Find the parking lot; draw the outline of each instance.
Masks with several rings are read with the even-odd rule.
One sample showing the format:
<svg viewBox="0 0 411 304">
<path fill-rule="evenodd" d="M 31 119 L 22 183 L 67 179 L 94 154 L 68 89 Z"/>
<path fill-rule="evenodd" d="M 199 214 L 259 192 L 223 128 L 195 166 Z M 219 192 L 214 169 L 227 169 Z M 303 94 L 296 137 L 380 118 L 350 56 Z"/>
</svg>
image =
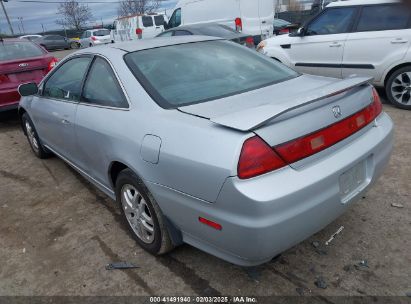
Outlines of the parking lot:
<svg viewBox="0 0 411 304">
<path fill-rule="evenodd" d="M 386 104 L 384 108 L 395 122 L 395 149 L 389 166 L 380 180 L 362 200 L 352 206 L 348 212 L 317 234 L 286 252 L 276 260 L 256 268 L 246 269 L 232 265 L 187 245 L 178 248 L 170 254 L 162 257 L 153 257 L 141 249 L 133 240 L 122 223 L 119 210 L 113 201 L 97 190 L 76 172 L 58 158 L 39 160 L 32 153 L 26 139 L 21 131 L 16 112 L 1 113 L 0 120 L 0 208 L 0 261 L 0 295 L 134 295 L 226 295 L 283 296 L 312 295 L 317 297 L 359 295 L 402 296 L 411 291 L 411 238 L 411 183 L 411 115 L 409 111 L 400 110 Z M 107 263 L 125 261 L 139 265 L 138 269 L 119 271 L 109 271 L 105 269 Z M 345 227 L 329 246 L 323 245 L 341 226 Z M 321 279 L 326 284 L 325 289 L 319 288 L 313 283 Z M 53 53 L 60 58 L 64 57 L 69 51 Z M 318 242 L 320 247 L 312 246 Z"/>
</svg>

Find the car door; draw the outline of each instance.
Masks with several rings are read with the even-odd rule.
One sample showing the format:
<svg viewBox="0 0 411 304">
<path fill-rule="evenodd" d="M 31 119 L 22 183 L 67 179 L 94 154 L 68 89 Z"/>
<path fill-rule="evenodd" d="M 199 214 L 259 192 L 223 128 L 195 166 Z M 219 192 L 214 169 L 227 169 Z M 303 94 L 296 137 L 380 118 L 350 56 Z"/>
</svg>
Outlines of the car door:
<svg viewBox="0 0 411 304">
<path fill-rule="evenodd" d="M 81 47 L 83 47 L 89 44 L 87 42 L 86 44 L 87 31 L 83 32 L 83 33 L 80 38 L 80 43 Z"/>
<path fill-rule="evenodd" d="M 344 44 L 351 29 L 356 12 L 356 7 L 337 7 L 327 9 L 308 24 L 304 30 L 302 37 L 296 37 L 291 45 L 284 46 L 285 51 L 288 48 L 289 57 L 295 69 L 303 73 L 314 74 L 333 77 L 342 77 L 342 70 L 341 66 L 343 57 Z"/>
<path fill-rule="evenodd" d="M 143 32 L 143 38 L 152 38 L 156 36 L 156 30 L 154 24 L 153 16 L 141 16 L 141 20 Z"/>
<path fill-rule="evenodd" d="M 172 28 L 180 26 L 182 23 L 182 15 L 181 8 L 177 8 L 173 13 L 169 21 L 168 26 L 170 28 Z"/>
<path fill-rule="evenodd" d="M 400 4 L 392 3 L 390 4 L 367 5 L 361 7 L 359 17 L 354 31 L 348 35 L 344 51 L 343 62 L 343 78 L 353 74 L 374 77 L 376 82 L 381 81 L 384 73 L 389 67 L 404 58 L 410 46 L 411 38 L 411 31 L 410 26 L 411 12 Z"/>
<path fill-rule="evenodd" d="M 164 16 L 162 15 L 155 15 L 154 17 L 153 15 L 155 27 L 155 36 L 156 36 L 164 31 L 164 22 L 165 24 Z"/>
<path fill-rule="evenodd" d="M 107 184 L 107 172 L 109 164 L 112 159 L 110 158 L 109 149 L 105 149 L 105 146 L 113 148 L 112 143 L 124 137 L 123 134 L 117 134 L 115 130 L 120 130 L 115 124 L 120 124 L 124 121 L 124 117 L 130 113 L 128 110 L 129 106 L 122 87 L 109 63 L 102 57 L 96 56 L 91 67 L 84 85 L 83 93 L 76 114 L 76 137 L 78 154 L 82 156 L 79 160 L 79 166 L 90 176 L 101 183 Z"/>
<path fill-rule="evenodd" d="M 70 160 L 75 161 L 76 155 L 74 128 L 75 114 L 77 109 L 77 105 L 80 99 L 82 83 L 89 65 L 92 59 L 90 56 L 78 56 L 70 59 L 61 64 L 45 81 L 40 88 L 39 94 L 33 98 L 31 111 L 36 128 L 42 141 L 53 150 L 62 156 Z"/>
<path fill-rule="evenodd" d="M 56 44 L 58 49 L 63 49 L 67 48 L 67 42 L 65 37 L 61 36 L 59 36 L 57 35 L 55 39 L 56 39 Z"/>
</svg>

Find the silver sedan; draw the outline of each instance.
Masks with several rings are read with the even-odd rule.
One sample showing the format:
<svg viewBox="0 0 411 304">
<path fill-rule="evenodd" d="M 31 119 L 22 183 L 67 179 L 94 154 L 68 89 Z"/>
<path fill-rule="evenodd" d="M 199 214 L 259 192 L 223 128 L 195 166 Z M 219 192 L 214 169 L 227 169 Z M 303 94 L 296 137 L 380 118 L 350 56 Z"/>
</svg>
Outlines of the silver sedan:
<svg viewBox="0 0 411 304">
<path fill-rule="evenodd" d="M 34 153 L 41 159 L 53 154 L 60 157 L 119 204 L 126 224 L 140 246 L 155 255 L 163 254 L 184 242 L 233 263 L 248 266 L 261 264 L 322 229 L 349 208 L 380 176 L 389 159 L 393 143 L 393 123 L 383 111 L 379 96 L 366 78 L 349 78 L 342 80 L 299 74 L 277 62 L 232 42 L 207 37 L 187 36 L 139 41 L 81 50 L 64 59 L 48 74 L 40 85 L 26 84 L 19 87 L 22 98 L 19 111 L 24 131 Z"/>
</svg>

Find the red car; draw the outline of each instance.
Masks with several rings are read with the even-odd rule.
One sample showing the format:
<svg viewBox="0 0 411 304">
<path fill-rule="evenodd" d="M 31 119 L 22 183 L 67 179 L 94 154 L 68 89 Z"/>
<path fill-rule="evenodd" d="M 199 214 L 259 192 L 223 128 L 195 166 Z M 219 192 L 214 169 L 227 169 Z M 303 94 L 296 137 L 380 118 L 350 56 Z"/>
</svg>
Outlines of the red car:
<svg viewBox="0 0 411 304">
<path fill-rule="evenodd" d="M 23 83 L 34 82 L 39 83 L 43 78 L 56 64 L 58 60 L 41 47 L 30 41 L 17 39 L 0 39 L 0 112 L 17 108 L 20 99 L 20 95 L 17 91 L 19 85 Z"/>
</svg>

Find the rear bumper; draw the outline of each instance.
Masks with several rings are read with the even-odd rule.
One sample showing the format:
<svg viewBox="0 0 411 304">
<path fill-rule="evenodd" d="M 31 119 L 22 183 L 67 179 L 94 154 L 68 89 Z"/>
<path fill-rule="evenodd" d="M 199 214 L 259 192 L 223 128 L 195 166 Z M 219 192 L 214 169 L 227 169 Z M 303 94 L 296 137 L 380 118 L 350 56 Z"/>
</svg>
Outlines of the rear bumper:
<svg viewBox="0 0 411 304">
<path fill-rule="evenodd" d="M 353 141 L 320 160 L 297 170 L 289 167 L 249 180 L 240 180 L 236 177 L 227 178 L 216 203 L 211 204 L 155 184 L 147 184 L 165 214 L 182 233 L 183 241 L 232 263 L 244 266 L 253 266 L 267 262 L 280 253 L 300 242 L 322 229 L 337 218 L 371 186 L 382 173 L 389 160 L 393 144 L 393 124 L 388 115 L 384 113 L 377 118 L 375 125 Z M 364 163 L 366 167 L 366 181 L 347 198 L 343 200 L 340 193 L 340 176 L 359 163 Z M 199 215 L 222 225 L 222 230 L 218 231 L 198 222 Z"/>
<path fill-rule="evenodd" d="M 1 90 L 0 93 L 0 111 L 5 111 L 15 109 L 18 107 L 20 96 L 17 90 L 18 89 L 12 89 L 8 90 Z"/>
</svg>

